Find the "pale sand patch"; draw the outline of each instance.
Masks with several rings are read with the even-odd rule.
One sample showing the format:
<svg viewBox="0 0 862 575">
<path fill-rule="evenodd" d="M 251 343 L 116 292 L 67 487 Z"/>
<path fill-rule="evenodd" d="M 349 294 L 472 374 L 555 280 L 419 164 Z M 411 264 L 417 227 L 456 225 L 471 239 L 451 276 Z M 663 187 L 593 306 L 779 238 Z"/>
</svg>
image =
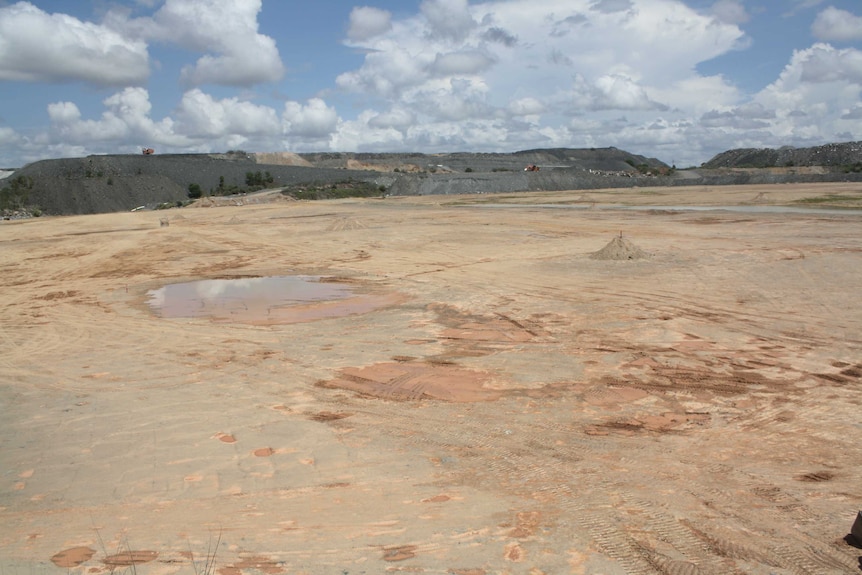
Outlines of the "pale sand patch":
<svg viewBox="0 0 862 575">
<path fill-rule="evenodd" d="M 609 210 L 602 205 L 779 205 L 835 193 L 856 194 L 860 184 L 837 185 L 589 191 L 593 209 L 580 211 L 539 207 L 576 201 L 581 192 L 296 202 L 45 219 L 0 224 L 0 335 L 5 343 L 0 365 L 0 468 L 6 472 L 0 507 L 0 569 L 10 574 L 63 569 L 96 575 L 118 570 L 147 575 L 192 574 L 214 556 L 216 575 L 367 573 L 695 573 L 857 572 L 859 551 L 844 540 L 861 506 L 862 446 L 858 440 L 862 369 L 862 308 L 854 304 L 862 281 L 860 215 Z M 146 292 L 175 281 L 311 274 L 356 286 L 358 294 L 392 299 L 352 310 L 284 309 L 302 322 L 253 324 L 196 318 L 160 319 L 146 307 Z M 587 257 L 620 232 L 652 257 L 608 262 Z M 465 202 L 525 204 L 503 210 Z"/>
</svg>

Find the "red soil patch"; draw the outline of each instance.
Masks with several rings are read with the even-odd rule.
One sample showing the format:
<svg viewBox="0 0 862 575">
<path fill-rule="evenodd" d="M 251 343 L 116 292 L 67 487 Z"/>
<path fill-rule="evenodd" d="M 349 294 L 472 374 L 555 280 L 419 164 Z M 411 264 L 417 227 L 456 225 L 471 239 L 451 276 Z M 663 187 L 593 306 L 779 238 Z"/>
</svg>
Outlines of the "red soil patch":
<svg viewBox="0 0 862 575">
<path fill-rule="evenodd" d="M 415 557 L 417 548 L 413 545 L 404 545 L 406 546 L 401 546 L 384 549 L 383 561 L 393 562 L 406 560 Z"/>
<path fill-rule="evenodd" d="M 69 569 L 80 565 L 91 559 L 95 552 L 92 548 L 82 546 L 68 549 L 60 552 L 51 557 L 51 561 L 58 567 Z"/>
<path fill-rule="evenodd" d="M 106 565 L 112 567 L 127 567 L 154 561 L 158 556 L 158 552 L 145 550 L 131 550 L 106 557 L 101 561 Z"/>
<path fill-rule="evenodd" d="M 442 494 L 433 497 L 421 500 L 424 503 L 440 503 L 450 501 L 452 498 L 447 495 Z"/>
<path fill-rule="evenodd" d="M 515 543 L 511 543 L 506 545 L 504 552 L 504 558 L 509 561 L 514 562 L 522 562 L 525 558 L 525 553 L 523 549 L 519 544 Z"/>
<path fill-rule="evenodd" d="M 616 404 L 633 402 L 648 396 L 648 392 L 641 389 L 624 386 L 607 387 L 603 386 L 588 390 L 584 395 L 585 401 L 591 405 L 604 406 L 610 406 Z"/>
<path fill-rule="evenodd" d="M 502 320 L 490 320 L 482 322 L 468 322 L 453 328 L 445 329 L 441 334 L 443 338 L 453 340 L 462 340 L 502 342 L 527 342 L 533 339 L 533 335 L 522 329 L 518 329 L 510 322 Z"/>
<path fill-rule="evenodd" d="M 419 400 L 428 398 L 453 402 L 491 401 L 500 397 L 500 392 L 484 388 L 483 384 L 491 377 L 486 373 L 462 368 L 450 365 L 414 363 L 380 363 L 361 368 L 343 368 L 337 378 L 318 384 L 324 387 L 347 389 L 365 395 L 394 400 Z"/>
<path fill-rule="evenodd" d="M 541 522 L 542 516 L 541 512 L 523 512 L 517 514 L 517 522 L 515 528 L 507 535 L 510 537 L 520 539 L 527 538 L 535 534 L 538 527 Z"/>
<path fill-rule="evenodd" d="M 337 412 L 321 411 L 311 416 L 311 420 L 322 422 L 334 421 L 347 418 L 353 415 L 351 414 L 353 413 Z"/>
</svg>

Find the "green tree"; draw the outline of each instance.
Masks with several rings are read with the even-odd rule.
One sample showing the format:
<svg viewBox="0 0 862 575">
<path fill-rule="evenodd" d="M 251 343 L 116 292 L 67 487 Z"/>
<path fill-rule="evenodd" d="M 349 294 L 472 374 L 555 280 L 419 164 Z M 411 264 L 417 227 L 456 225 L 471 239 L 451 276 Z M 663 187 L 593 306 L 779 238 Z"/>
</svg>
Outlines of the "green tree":
<svg viewBox="0 0 862 575">
<path fill-rule="evenodd" d="M 18 176 L 9 180 L 9 185 L 0 190 L 0 209 L 5 210 L 14 210 L 24 208 L 29 198 L 29 192 L 33 187 L 33 180 L 24 176 Z"/>
<path fill-rule="evenodd" d="M 196 183 L 191 183 L 188 187 L 188 197 L 191 199 L 197 199 L 202 197 L 203 192 L 200 186 Z"/>
</svg>

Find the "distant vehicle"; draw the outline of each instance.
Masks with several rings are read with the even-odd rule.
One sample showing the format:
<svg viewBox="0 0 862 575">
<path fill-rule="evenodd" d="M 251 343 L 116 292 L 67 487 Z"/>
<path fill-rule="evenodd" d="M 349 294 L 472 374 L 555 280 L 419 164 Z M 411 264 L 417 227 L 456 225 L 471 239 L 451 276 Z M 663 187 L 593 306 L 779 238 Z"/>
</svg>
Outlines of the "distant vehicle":
<svg viewBox="0 0 862 575">
<path fill-rule="evenodd" d="M 152 148 L 142 148 L 142 154 L 145 155 L 153 155 L 154 153 L 154 149 Z"/>
<path fill-rule="evenodd" d="M 527 166 L 524 171 L 535 171 L 535 172 L 539 171 L 539 166 L 532 164 L 531 164 Z"/>
</svg>

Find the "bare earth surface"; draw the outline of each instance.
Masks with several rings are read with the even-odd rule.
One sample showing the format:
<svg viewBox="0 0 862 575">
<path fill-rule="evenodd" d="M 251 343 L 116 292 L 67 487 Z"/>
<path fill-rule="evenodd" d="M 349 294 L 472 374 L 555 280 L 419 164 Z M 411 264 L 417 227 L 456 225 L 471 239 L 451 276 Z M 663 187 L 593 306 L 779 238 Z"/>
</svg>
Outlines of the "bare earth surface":
<svg viewBox="0 0 862 575">
<path fill-rule="evenodd" d="M 769 205 L 828 195 L 859 196 L 860 184 L 740 188 L 638 190 L 279 203 L 27 220 L 0 224 L 0 574 L 83 573 L 250 575 L 419 573 L 464 575 L 517 574 L 858 574 L 862 550 L 845 538 L 862 503 L 862 212 L 791 213 L 612 209 L 604 205 Z M 295 274 L 351 288 L 348 298 L 244 314 L 242 301 L 233 317 L 162 318 L 148 307 L 148 291 L 190 280 Z"/>
</svg>

